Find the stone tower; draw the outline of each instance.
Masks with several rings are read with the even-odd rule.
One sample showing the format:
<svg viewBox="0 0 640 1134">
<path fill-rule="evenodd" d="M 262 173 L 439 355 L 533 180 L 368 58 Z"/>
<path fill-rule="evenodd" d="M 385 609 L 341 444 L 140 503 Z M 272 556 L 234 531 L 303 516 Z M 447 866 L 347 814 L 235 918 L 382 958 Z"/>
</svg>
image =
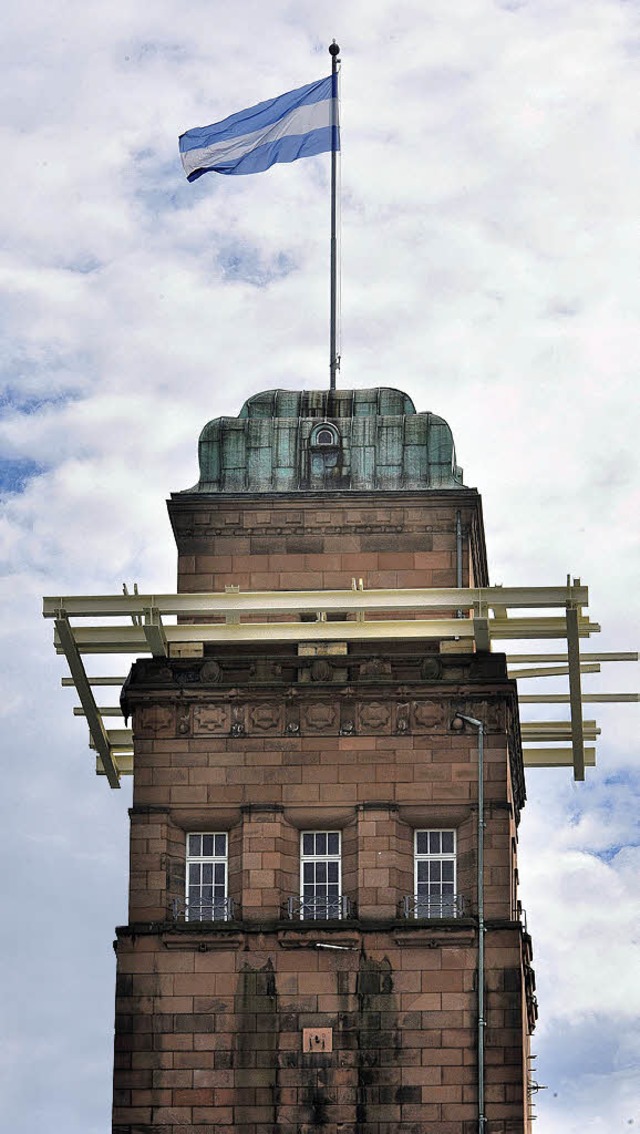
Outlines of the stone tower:
<svg viewBox="0 0 640 1134">
<path fill-rule="evenodd" d="M 422 588 L 485 587 L 488 579 L 480 495 L 462 482 L 448 425 L 395 389 L 322 392 L 267 391 L 249 399 L 238 416 L 209 422 L 200 438 L 200 482 L 171 497 L 169 511 L 178 549 L 178 593 L 225 592 L 245 598 L 269 592 L 269 615 L 255 626 L 254 640 L 234 639 L 234 615 L 228 615 L 219 642 L 198 641 L 198 617 L 191 615 L 191 642 L 133 665 L 121 701 L 133 723 L 134 755 L 129 924 L 118 929 L 114 1134 L 472 1134 L 523 1134 L 528 1131 L 527 1038 L 536 1019 L 530 941 L 519 916 L 516 861 L 517 829 L 525 793 L 515 681 L 508 680 L 504 655 L 480 650 L 436 621 L 425 638 L 409 604 L 401 619 L 384 607 L 385 595 Z M 379 595 L 378 619 L 365 636 L 340 597 L 318 617 L 310 593 L 352 591 Z"/>
</svg>

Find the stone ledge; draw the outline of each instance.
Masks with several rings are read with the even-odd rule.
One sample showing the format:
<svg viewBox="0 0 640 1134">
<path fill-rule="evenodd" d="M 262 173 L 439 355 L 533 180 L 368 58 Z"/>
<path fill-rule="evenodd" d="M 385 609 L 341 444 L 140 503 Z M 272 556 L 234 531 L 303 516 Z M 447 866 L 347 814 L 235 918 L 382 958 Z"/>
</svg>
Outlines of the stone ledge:
<svg viewBox="0 0 640 1134">
<path fill-rule="evenodd" d="M 424 924 L 419 926 L 414 924 L 401 926 L 396 922 L 393 928 L 393 933 L 396 944 L 401 947 L 439 947 L 445 945 L 461 946 L 474 944 L 477 935 L 476 922 L 468 917 L 458 919 L 443 919 L 437 923 Z"/>
<path fill-rule="evenodd" d="M 168 949 L 186 948 L 198 950 L 240 948 L 247 936 L 274 935 L 282 948 L 338 947 L 345 950 L 359 948 L 362 939 L 373 933 L 390 935 L 399 947 L 438 947 L 444 945 L 472 945 L 477 935 L 475 919 L 470 918 L 436 920 L 418 925 L 394 919 L 348 919 L 337 921 L 284 922 L 280 919 L 253 923 L 244 921 L 188 923 L 177 925 L 167 922 L 134 923 L 116 928 L 117 940 L 147 936 L 157 936 Z M 509 929 L 520 928 L 519 922 L 492 923 L 491 928 Z"/>
<path fill-rule="evenodd" d="M 205 937 L 202 933 L 187 932 L 169 933 L 163 934 L 163 946 L 169 950 L 194 950 L 202 952 L 219 949 L 240 949 L 243 944 L 243 934 L 239 932 L 228 932 L 219 936 L 215 934 L 210 934 Z"/>
<path fill-rule="evenodd" d="M 304 925 L 289 926 L 277 930 L 278 943 L 283 949 L 300 948 L 327 948 L 348 951 L 354 951 L 359 949 L 361 941 L 361 929 L 357 923 L 351 922 L 348 926 L 343 923 L 335 923 L 315 921 Z M 324 937 L 325 940 L 317 940 Z M 326 940 L 329 936 L 331 940 Z"/>
</svg>

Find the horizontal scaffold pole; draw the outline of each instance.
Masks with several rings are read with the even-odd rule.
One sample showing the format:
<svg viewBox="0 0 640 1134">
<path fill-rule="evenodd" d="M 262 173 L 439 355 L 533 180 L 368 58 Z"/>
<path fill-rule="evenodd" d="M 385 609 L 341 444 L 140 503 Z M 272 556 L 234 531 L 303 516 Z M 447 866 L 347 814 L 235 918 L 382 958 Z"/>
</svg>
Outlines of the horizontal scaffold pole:
<svg viewBox="0 0 640 1134">
<path fill-rule="evenodd" d="M 568 663 L 568 653 L 564 653 L 557 653 L 506 654 L 507 665 L 517 664 Z M 637 662 L 640 658 L 640 654 L 636 652 L 605 652 L 581 651 L 581 662 L 613 662 L 632 661 Z"/>
<path fill-rule="evenodd" d="M 542 748 L 524 747 L 523 752 L 524 767 L 535 768 L 563 767 L 568 768 L 573 766 L 573 751 L 571 747 L 564 748 L 552 747 Z M 584 751 L 584 766 L 594 767 L 596 763 L 595 756 L 596 749 L 588 746 Z"/>
<path fill-rule="evenodd" d="M 410 620 L 387 619 L 347 622 L 318 621 L 314 623 L 286 622 L 256 623 L 184 624 L 163 626 L 169 654 L 173 645 L 188 643 L 223 643 L 331 641 L 355 641 L 399 639 L 472 639 L 476 637 L 476 619 L 455 619 L 417 618 Z M 80 653 L 130 653 L 143 654 L 152 652 L 142 626 L 117 626 L 74 627 L 73 634 Z M 489 636 L 494 639 L 533 638 L 566 638 L 566 625 L 564 617 L 513 618 L 505 622 L 488 619 Z M 578 637 L 587 637 L 601 628 L 596 624 L 582 618 L 578 625 Z M 56 638 L 55 643 L 58 652 L 63 652 L 60 642 Z M 486 620 L 477 620 L 484 626 Z"/>
<path fill-rule="evenodd" d="M 640 694 L 631 692 L 617 693 L 596 693 L 586 694 L 582 692 L 581 703 L 611 703 L 634 702 L 640 701 Z M 570 694 L 533 694 L 529 695 L 519 694 L 518 699 L 520 704 L 570 703 Z"/>
<path fill-rule="evenodd" d="M 71 596 L 43 598 L 43 613 L 45 617 L 58 617 L 61 611 L 68 617 L 111 617 L 121 615 L 143 615 L 155 608 L 162 616 L 201 617 L 229 614 L 291 613 L 381 611 L 430 609 L 435 610 L 512 608 L 516 609 L 565 607 L 568 602 L 581 606 L 588 606 L 588 588 L 584 586 L 561 586 L 555 587 L 425 588 L 354 590 L 239 592 L 216 592 L 193 594 Z"/>
</svg>

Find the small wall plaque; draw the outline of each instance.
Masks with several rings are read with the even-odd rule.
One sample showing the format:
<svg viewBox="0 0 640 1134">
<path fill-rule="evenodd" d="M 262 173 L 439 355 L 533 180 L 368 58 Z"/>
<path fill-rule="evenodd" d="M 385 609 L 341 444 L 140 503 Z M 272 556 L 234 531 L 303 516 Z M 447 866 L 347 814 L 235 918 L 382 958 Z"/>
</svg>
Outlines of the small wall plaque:
<svg viewBox="0 0 640 1134">
<path fill-rule="evenodd" d="M 303 1052 L 308 1053 L 323 1053 L 332 1052 L 333 1048 L 332 1039 L 332 1028 L 303 1028 Z"/>
</svg>

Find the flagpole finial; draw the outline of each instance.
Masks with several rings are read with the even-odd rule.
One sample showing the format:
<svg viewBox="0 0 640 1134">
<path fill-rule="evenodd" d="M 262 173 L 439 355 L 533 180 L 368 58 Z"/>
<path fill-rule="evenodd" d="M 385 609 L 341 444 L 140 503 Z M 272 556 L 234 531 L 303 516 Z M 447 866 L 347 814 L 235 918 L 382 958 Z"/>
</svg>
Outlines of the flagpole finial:
<svg viewBox="0 0 640 1134">
<path fill-rule="evenodd" d="M 328 49 L 330 54 L 335 57 L 338 56 L 340 52 L 340 48 L 335 39 L 334 39 Z"/>
</svg>

